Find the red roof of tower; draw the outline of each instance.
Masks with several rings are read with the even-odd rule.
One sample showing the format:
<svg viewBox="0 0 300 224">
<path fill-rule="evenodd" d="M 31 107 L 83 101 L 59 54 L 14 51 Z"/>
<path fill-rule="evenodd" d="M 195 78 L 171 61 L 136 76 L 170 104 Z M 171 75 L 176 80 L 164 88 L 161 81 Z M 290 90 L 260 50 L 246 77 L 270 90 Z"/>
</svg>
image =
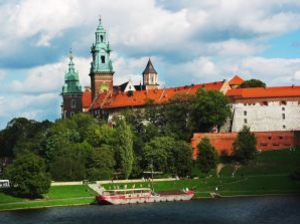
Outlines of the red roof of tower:
<svg viewBox="0 0 300 224">
<path fill-rule="evenodd" d="M 92 102 L 91 101 L 91 91 L 89 89 L 85 89 L 84 93 L 83 91 L 82 100 L 82 104 L 83 108 L 88 108 L 90 107 Z"/>
</svg>

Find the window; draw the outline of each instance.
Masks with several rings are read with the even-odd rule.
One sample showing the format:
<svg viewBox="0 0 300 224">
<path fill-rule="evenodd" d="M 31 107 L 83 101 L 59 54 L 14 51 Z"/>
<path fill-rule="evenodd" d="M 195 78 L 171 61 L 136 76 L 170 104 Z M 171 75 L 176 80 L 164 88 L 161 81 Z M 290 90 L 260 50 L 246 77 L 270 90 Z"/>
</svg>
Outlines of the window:
<svg viewBox="0 0 300 224">
<path fill-rule="evenodd" d="M 105 63 L 105 56 L 101 56 L 101 63 Z"/>
<path fill-rule="evenodd" d="M 281 101 L 280 104 L 282 105 L 286 105 L 286 101 Z"/>
<path fill-rule="evenodd" d="M 103 35 L 100 36 L 101 42 L 103 42 Z"/>
<path fill-rule="evenodd" d="M 71 112 L 70 115 L 71 118 L 74 114 L 74 112 Z"/>
<path fill-rule="evenodd" d="M 285 109 L 286 108 L 282 107 L 282 111 L 285 111 Z"/>
<path fill-rule="evenodd" d="M 247 111 L 244 111 L 244 116 L 246 116 L 247 115 Z"/>
<path fill-rule="evenodd" d="M 267 138 L 270 140 L 273 138 L 270 136 Z"/>
<path fill-rule="evenodd" d="M 285 117 L 285 114 L 282 114 L 282 118 L 284 121 Z"/>
<path fill-rule="evenodd" d="M 286 127 L 287 126 L 283 125 L 283 129 L 286 129 Z"/>
<path fill-rule="evenodd" d="M 247 124 L 247 119 L 244 119 L 244 123 Z"/>
<path fill-rule="evenodd" d="M 77 100 L 73 99 L 71 101 L 71 108 L 76 108 L 76 101 Z"/>
</svg>

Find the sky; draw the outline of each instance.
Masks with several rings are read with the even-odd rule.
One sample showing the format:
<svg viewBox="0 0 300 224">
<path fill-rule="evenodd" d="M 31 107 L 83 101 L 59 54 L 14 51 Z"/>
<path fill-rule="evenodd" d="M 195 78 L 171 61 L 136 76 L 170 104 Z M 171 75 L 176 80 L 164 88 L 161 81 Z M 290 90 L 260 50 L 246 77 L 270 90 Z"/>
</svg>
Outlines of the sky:
<svg viewBox="0 0 300 224">
<path fill-rule="evenodd" d="M 300 85 L 300 0 L 294 0 L 177 0 L 60 0 L 0 0 L 0 130 L 4 128 L 10 120 L 16 117 L 24 117 L 41 121 L 47 119 L 53 121 L 61 117 L 60 108 L 62 100 L 60 94 L 68 64 L 69 49 L 73 49 L 75 66 L 80 76 L 80 81 L 83 86 L 90 86 L 89 72 L 91 59 L 90 48 L 94 40 L 94 35 L 100 14 L 113 51 L 111 56 L 115 72 L 114 85 L 120 84 L 130 79 L 139 85 L 143 71 L 150 56 L 158 75 L 160 87 L 171 87 L 197 83 L 220 81 L 231 77 L 237 74 L 246 79 L 256 78 L 266 82 L 268 86 Z"/>
</svg>

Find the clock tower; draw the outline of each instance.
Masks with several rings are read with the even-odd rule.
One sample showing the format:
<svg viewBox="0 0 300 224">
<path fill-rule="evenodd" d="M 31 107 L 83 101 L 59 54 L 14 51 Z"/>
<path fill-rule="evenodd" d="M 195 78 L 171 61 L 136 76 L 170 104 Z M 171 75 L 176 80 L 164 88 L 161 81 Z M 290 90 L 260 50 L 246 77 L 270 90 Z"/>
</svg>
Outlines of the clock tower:
<svg viewBox="0 0 300 224">
<path fill-rule="evenodd" d="M 91 83 L 92 97 L 92 101 L 100 94 L 105 92 L 112 93 L 113 91 L 113 77 L 114 73 L 112 63 L 110 56 L 111 49 L 109 43 L 106 38 L 106 32 L 102 25 L 100 17 L 99 24 L 96 30 L 95 35 L 95 42 L 91 48 L 92 59 L 90 71 Z"/>
</svg>

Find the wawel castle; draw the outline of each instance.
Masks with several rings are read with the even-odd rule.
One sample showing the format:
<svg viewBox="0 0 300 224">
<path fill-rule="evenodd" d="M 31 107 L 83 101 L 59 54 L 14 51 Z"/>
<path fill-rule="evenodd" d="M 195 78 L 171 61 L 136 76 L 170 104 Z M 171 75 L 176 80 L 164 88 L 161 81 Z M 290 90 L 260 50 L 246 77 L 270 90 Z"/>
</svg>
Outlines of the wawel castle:
<svg viewBox="0 0 300 224">
<path fill-rule="evenodd" d="M 210 90 L 220 91 L 229 97 L 231 104 L 233 116 L 223 127 L 219 127 L 222 133 L 206 133 L 206 137 L 209 137 L 220 153 L 223 146 L 226 153 L 232 150 L 225 146 L 228 142 L 235 138 L 234 135 L 246 125 L 259 136 L 257 146 L 258 149 L 279 148 L 293 147 L 299 144 L 300 138 L 299 132 L 300 128 L 300 86 L 264 87 L 266 88 L 248 88 L 238 89 L 237 87 L 245 81 L 237 75 L 229 80 L 217 81 L 209 83 L 193 84 L 186 86 L 180 86 L 172 88 L 159 88 L 158 75 L 150 59 L 141 75 L 143 83 L 135 84 L 130 81 L 118 86 L 114 86 L 114 76 L 113 63 L 110 58 L 111 49 L 106 36 L 106 32 L 100 20 L 95 33 L 95 42 L 91 47 L 92 60 L 89 74 L 91 82 L 91 86 L 83 91 L 79 81 L 78 73 L 76 72 L 72 53 L 70 55 L 69 68 L 65 76 L 65 82 L 62 88 L 62 95 L 63 99 L 62 108 L 62 117 L 67 118 L 78 112 L 88 112 L 92 114 L 96 117 L 100 117 L 110 122 L 112 117 L 128 107 L 133 108 L 142 108 L 150 100 L 157 104 L 165 102 L 172 98 L 177 93 L 195 94 L 199 88 Z M 196 133 L 192 140 L 193 148 L 200 140 L 205 133 Z"/>
</svg>

